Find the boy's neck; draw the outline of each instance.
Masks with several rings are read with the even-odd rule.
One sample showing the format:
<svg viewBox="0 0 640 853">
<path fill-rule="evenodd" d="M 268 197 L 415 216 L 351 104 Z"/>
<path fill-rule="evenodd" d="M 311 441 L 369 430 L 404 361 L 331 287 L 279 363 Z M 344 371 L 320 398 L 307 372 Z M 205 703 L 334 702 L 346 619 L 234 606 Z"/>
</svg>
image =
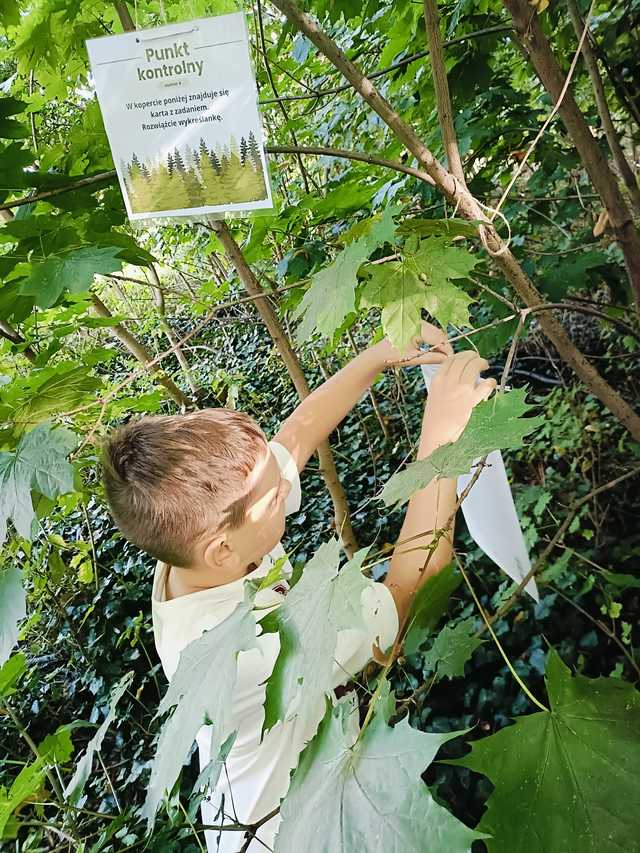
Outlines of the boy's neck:
<svg viewBox="0 0 640 853">
<path fill-rule="evenodd" d="M 241 571 L 237 576 L 226 579 L 220 582 L 215 580 L 215 571 L 208 566 L 200 567 L 192 567 L 188 569 L 168 565 L 165 583 L 165 595 L 167 600 L 225 585 L 242 578 L 256 569 L 256 565 L 252 563 Z"/>
</svg>

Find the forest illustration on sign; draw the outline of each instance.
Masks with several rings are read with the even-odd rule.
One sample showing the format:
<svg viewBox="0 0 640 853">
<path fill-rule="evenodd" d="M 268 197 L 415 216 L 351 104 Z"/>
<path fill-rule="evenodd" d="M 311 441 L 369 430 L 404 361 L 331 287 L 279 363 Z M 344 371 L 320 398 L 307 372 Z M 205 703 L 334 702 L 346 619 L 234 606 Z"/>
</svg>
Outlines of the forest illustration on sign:
<svg viewBox="0 0 640 853">
<path fill-rule="evenodd" d="M 149 163 L 139 159 L 134 151 L 129 162 L 125 163 L 122 170 L 132 210 L 137 213 L 158 210 L 198 208 L 203 206 L 258 201 L 267 198 L 267 190 L 260 149 L 252 130 L 246 139 L 243 135 L 239 142 L 231 135 L 227 144 L 208 147 L 203 137 L 197 149 L 187 146 L 171 150 L 165 159 L 158 159 Z"/>
</svg>

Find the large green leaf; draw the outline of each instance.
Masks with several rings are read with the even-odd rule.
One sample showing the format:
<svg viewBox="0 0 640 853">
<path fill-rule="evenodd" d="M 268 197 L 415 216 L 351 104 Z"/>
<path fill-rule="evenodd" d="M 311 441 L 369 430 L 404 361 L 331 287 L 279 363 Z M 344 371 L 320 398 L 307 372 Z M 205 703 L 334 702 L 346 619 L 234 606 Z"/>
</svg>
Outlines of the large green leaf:
<svg viewBox="0 0 640 853">
<path fill-rule="evenodd" d="M 293 702 L 297 699 L 296 712 L 304 721 L 318 720 L 318 709 L 323 707 L 324 696 L 333 689 L 333 662 L 339 630 L 347 628 L 364 628 L 361 609 L 361 595 L 370 582 L 362 575 L 361 568 L 367 552 L 364 548 L 339 572 L 340 544 L 335 538 L 320 547 L 305 567 L 301 578 L 282 603 L 260 622 L 265 633 L 279 632 L 280 650 L 266 689 L 264 729 L 268 730 L 285 717 Z"/>
<path fill-rule="evenodd" d="M 439 572 L 429 577 L 419 588 L 412 600 L 410 613 L 403 645 L 404 653 L 408 655 L 417 652 L 426 638 L 436 627 L 441 618 L 447 609 L 450 596 L 462 581 L 462 575 L 456 571 L 453 562 Z"/>
<path fill-rule="evenodd" d="M 640 801 L 640 693 L 622 679 L 574 677 L 553 649 L 547 659 L 546 678 L 551 710 L 518 718 L 514 724 L 487 738 L 474 742 L 470 754 L 454 762 L 488 776 L 495 786 L 480 824 L 481 829 L 494 835 L 488 843 L 490 853 L 557 853 L 561 852 L 600 853 L 636 850 L 638 845 L 637 805 Z M 514 795 L 520 805 L 514 807 Z"/>
<path fill-rule="evenodd" d="M 340 253 L 333 262 L 312 277 L 310 287 L 305 293 L 294 314 L 294 319 L 302 319 L 297 334 L 298 342 L 305 342 L 315 330 L 329 339 L 349 314 L 355 312 L 355 293 L 357 282 L 357 271 L 377 246 L 394 240 L 395 228 L 393 220 L 394 209 L 388 207 L 381 217 L 370 219 L 358 224 L 359 236 L 344 249 Z"/>
<path fill-rule="evenodd" d="M 453 626 L 445 625 L 435 639 L 430 649 L 424 654 L 423 663 L 425 670 L 433 671 L 437 680 L 444 677 L 453 678 L 463 676 L 465 664 L 470 658 L 474 651 L 483 641 L 475 636 L 474 619 L 472 617 L 461 621 Z"/>
<path fill-rule="evenodd" d="M 53 305 L 65 290 L 75 294 L 89 289 L 96 274 L 108 274 L 121 268 L 123 262 L 118 256 L 121 251 L 121 247 L 84 247 L 50 257 L 45 260 L 32 262 L 30 273 L 21 285 L 21 293 L 33 296 L 37 305 L 41 308 L 47 308 Z"/>
<path fill-rule="evenodd" d="M 11 519 L 18 533 L 26 538 L 30 538 L 35 517 L 32 504 L 31 491 L 34 490 L 51 499 L 73 490 L 73 467 L 65 458 L 76 445 L 76 437 L 67 429 L 52 429 L 48 423 L 43 423 L 21 437 L 15 452 L 0 452 L 0 544 L 6 538 L 7 520 Z"/>
<path fill-rule="evenodd" d="M 26 657 L 23 652 L 19 652 L 7 659 L 0 669 L 0 698 L 6 697 L 15 691 L 15 686 L 19 679 L 26 670 Z"/>
<path fill-rule="evenodd" d="M 525 401 L 526 389 L 522 388 L 506 393 L 498 393 L 488 400 L 482 402 L 475 407 L 463 432 L 456 442 L 446 444 L 438 448 L 428 457 L 410 464 L 403 470 L 392 476 L 382 489 L 381 498 L 387 506 L 406 502 L 411 495 L 423 488 L 435 477 L 448 478 L 466 474 L 477 460 L 495 449 L 511 449 L 521 447 L 525 437 L 543 422 L 543 417 L 521 417 L 531 408 Z"/>
<path fill-rule="evenodd" d="M 181 653 L 178 667 L 160 704 L 158 714 L 163 714 L 175 706 L 173 712 L 163 726 L 158 742 L 142 814 L 146 818 L 149 828 L 153 826 L 157 808 L 165 792 L 171 790 L 189 753 L 200 727 L 208 720 L 213 723 L 210 754 L 217 757 L 225 740 L 233 733 L 232 696 L 237 674 L 237 654 L 256 646 L 256 627 L 251 601 L 248 596 L 225 620 L 188 645 Z M 216 685 L 224 685 L 224 689 L 212 689 Z"/>
<path fill-rule="evenodd" d="M 462 326 L 469 324 L 468 304 L 473 300 L 451 283 L 451 279 L 464 278 L 476 264 L 476 260 L 467 250 L 449 245 L 445 238 L 433 238 L 419 241 L 415 234 L 407 240 L 399 259 L 367 268 L 370 278 L 362 290 L 361 303 L 363 307 L 378 307 L 382 309 L 381 321 L 385 334 L 398 349 L 404 350 L 413 336 L 419 333 L 422 309 L 426 309 L 444 327 L 451 323 Z"/>
<path fill-rule="evenodd" d="M 334 710 L 329 708 L 315 736 L 303 753 L 281 808 L 282 822 L 275 843 L 275 853 L 337 853 L 362 853 L 375 850 L 387 853 L 464 853 L 471 850 L 472 842 L 481 835 L 465 826 L 435 801 L 420 777 L 442 745 L 461 733 L 431 734 L 411 729 L 406 719 L 391 729 L 380 712 L 376 714 L 360 739 L 356 701 L 341 701 Z"/>
<path fill-rule="evenodd" d="M 18 624 L 26 615 L 26 597 L 22 582 L 22 574 L 19 568 L 15 566 L 10 566 L 4 569 L 0 569 L 0 667 L 5 664 L 17 640 L 19 631 Z M 0 492 L 0 500 L 4 493 Z"/>
<path fill-rule="evenodd" d="M 88 743 L 85 751 L 77 764 L 75 772 L 64 793 L 72 804 L 76 804 L 81 796 L 91 773 L 95 753 L 100 751 L 106 732 L 115 718 L 116 707 L 122 696 L 132 682 L 134 674 L 131 670 L 122 677 L 111 693 L 108 713 L 95 734 Z"/>
<path fill-rule="evenodd" d="M 67 369 L 57 371 L 38 387 L 31 397 L 16 408 L 12 418 L 13 423 L 22 428 L 26 428 L 49 418 L 52 414 L 74 408 L 78 405 L 92 392 L 98 389 L 101 385 L 101 381 L 91 374 L 89 369 L 82 365 L 77 365 Z"/>
</svg>

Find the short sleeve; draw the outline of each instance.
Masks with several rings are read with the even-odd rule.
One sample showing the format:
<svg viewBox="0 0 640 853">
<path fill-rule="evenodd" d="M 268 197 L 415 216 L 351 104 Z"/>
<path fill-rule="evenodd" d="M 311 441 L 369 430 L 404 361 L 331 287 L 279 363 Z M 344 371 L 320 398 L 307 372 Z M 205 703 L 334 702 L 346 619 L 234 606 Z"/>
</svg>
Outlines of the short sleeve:
<svg viewBox="0 0 640 853">
<path fill-rule="evenodd" d="M 335 685 L 343 683 L 362 669 L 372 657 L 372 647 L 376 643 L 383 652 L 392 645 L 398 632 L 399 622 L 396 606 L 389 589 L 383 583 L 371 583 L 363 592 L 361 597 L 362 619 L 366 629 L 347 629 L 339 632 L 335 655 L 334 676 Z"/>
<path fill-rule="evenodd" d="M 288 515 L 299 510 L 301 503 L 301 488 L 299 474 L 295 461 L 290 453 L 284 445 L 274 441 L 270 441 L 269 446 L 280 468 L 282 475 L 292 486 L 285 502 L 285 514 Z"/>
</svg>

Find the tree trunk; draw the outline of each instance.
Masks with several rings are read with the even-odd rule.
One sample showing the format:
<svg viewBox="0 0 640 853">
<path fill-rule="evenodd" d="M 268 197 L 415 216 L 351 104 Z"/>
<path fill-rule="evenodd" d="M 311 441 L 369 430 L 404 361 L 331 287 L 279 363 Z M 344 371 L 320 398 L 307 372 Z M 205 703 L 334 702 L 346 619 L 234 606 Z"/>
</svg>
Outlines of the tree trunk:
<svg viewBox="0 0 640 853">
<path fill-rule="evenodd" d="M 618 134 L 613 123 L 596 57 L 591 47 L 589 39 L 585 37 L 582 47 L 582 53 L 591 82 L 597 107 L 601 122 L 610 150 L 619 173 L 629 193 L 635 213 L 640 217 L 640 187 L 623 151 Z M 580 40 L 585 25 L 575 0 L 568 0 L 568 9 L 577 38 Z"/>
<path fill-rule="evenodd" d="M 613 233 L 622 250 L 629 278 L 638 306 L 640 306 L 640 237 L 635 227 L 631 213 L 620 191 L 617 181 L 575 100 L 569 87 L 559 106 L 558 112 L 589 176 L 606 210 Z M 535 9 L 525 0 L 503 0 L 512 17 L 515 30 L 543 85 L 556 105 L 560 99 L 565 82 L 565 77 L 541 28 Z"/>
<path fill-rule="evenodd" d="M 135 338 L 120 322 L 108 327 L 111 335 L 116 339 L 143 365 L 147 365 L 152 361 L 152 357 L 140 341 Z M 155 380 L 165 388 L 170 396 L 177 404 L 186 408 L 192 408 L 194 404 L 192 400 L 175 384 L 171 378 L 154 366 L 152 370 Z M 114 316 L 97 295 L 91 294 L 92 302 L 94 309 L 98 315 L 106 318 Z"/>
<path fill-rule="evenodd" d="M 315 20 L 301 10 L 290 0 L 272 0 L 273 5 L 285 14 L 290 23 L 304 34 L 326 56 L 384 121 L 433 179 L 436 185 L 466 219 L 480 221 L 479 232 L 496 265 L 528 306 L 533 307 L 541 304 L 543 300 L 470 192 L 442 166 L 413 130 L 380 94 L 372 83 L 326 34 Z M 583 354 L 576 348 L 559 322 L 548 312 L 542 312 L 539 318 L 540 325 L 562 358 L 571 366 L 587 387 L 621 422 L 636 440 L 640 440 L 640 418 L 631 407 L 599 374 L 586 360 Z"/>
<path fill-rule="evenodd" d="M 212 226 L 217 235 L 247 292 L 252 296 L 264 294 L 264 298 L 256 299 L 255 305 L 284 363 L 300 399 L 305 399 L 311 392 L 299 360 L 275 312 L 267 299 L 268 295 L 259 283 L 224 221 L 212 221 Z M 327 439 L 317 449 L 320 465 L 320 470 L 332 500 L 334 508 L 336 529 L 342 541 L 345 552 L 350 558 L 358 550 L 358 544 L 351 524 L 349 507 L 345 493 L 338 476 L 331 447 Z"/>
</svg>

